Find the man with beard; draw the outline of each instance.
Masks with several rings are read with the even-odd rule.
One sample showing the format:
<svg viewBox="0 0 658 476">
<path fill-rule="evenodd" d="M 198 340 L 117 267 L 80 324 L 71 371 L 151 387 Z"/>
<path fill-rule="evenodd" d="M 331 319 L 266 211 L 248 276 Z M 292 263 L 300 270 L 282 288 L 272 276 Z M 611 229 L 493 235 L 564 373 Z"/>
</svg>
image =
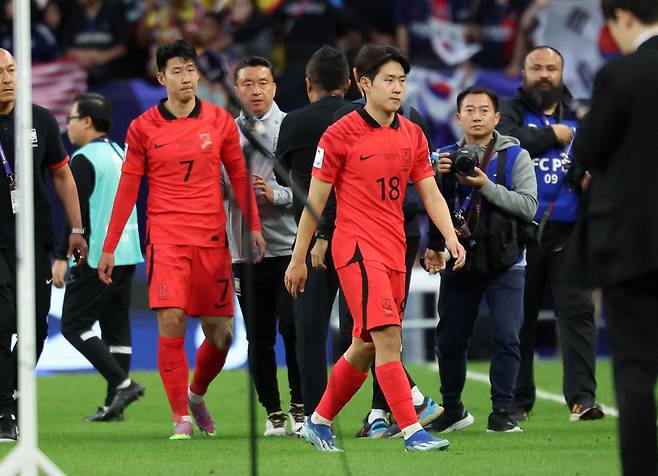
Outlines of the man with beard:
<svg viewBox="0 0 658 476">
<path fill-rule="evenodd" d="M 499 132 L 517 138 L 533 159 L 537 180 L 539 206 L 534 219 L 540 223 L 538 243 L 528 246 L 524 306 L 524 321 L 520 336 L 521 362 L 515 389 L 514 417 L 519 421 L 527 419 L 536 399 L 533 366 L 536 324 L 547 284 L 551 292 L 557 317 L 563 357 L 563 392 L 573 421 L 599 419 L 605 415 L 595 400 L 596 381 L 595 374 L 596 330 L 591 292 L 577 289 L 566 283 L 563 271 L 567 246 L 579 208 L 581 185 L 586 185 L 585 174 L 571 166 L 571 146 L 579 122 L 571 106 L 573 99 L 563 83 L 564 59 L 558 51 L 548 46 L 539 46 L 528 53 L 524 61 L 523 84 L 516 97 L 502 102 Z"/>
</svg>

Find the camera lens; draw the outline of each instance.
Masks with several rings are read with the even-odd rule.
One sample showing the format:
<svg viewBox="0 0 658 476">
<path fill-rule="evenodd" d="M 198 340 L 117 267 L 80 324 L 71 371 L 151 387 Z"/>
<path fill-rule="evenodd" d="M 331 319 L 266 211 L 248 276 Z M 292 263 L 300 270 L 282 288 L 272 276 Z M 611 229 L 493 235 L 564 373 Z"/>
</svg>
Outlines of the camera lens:
<svg viewBox="0 0 658 476">
<path fill-rule="evenodd" d="M 467 154 L 460 153 L 456 155 L 453 159 L 453 164 L 454 172 L 460 175 L 471 175 L 474 173 L 474 169 L 476 165 L 476 160 Z"/>
</svg>

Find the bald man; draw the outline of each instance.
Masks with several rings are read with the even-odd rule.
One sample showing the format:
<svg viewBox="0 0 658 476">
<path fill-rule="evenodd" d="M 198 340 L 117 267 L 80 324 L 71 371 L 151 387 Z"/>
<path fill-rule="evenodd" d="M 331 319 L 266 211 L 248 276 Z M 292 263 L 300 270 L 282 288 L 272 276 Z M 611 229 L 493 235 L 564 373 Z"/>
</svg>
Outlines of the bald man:
<svg viewBox="0 0 658 476">
<path fill-rule="evenodd" d="M 0 441 L 13 441 L 17 439 L 16 400 L 17 372 L 17 348 L 11 349 L 11 337 L 17 332 L 16 317 L 16 260 L 16 211 L 20 206 L 16 189 L 15 134 L 14 116 L 17 81 L 15 60 L 8 51 L 0 48 L 0 160 L 4 169 L 0 181 Z M 69 159 L 63 147 L 57 122 L 48 110 L 32 104 L 32 127 L 28 139 L 31 143 L 33 153 L 35 250 L 35 284 L 36 306 L 35 320 L 36 330 L 36 359 L 40 356 L 47 333 L 47 317 L 49 309 L 52 277 L 49 254 L 55 240 L 50 203 L 45 184 L 46 170 L 51 179 L 53 187 L 64 210 L 71 229 L 67 254 L 71 257 L 74 253 L 82 259 L 86 258 L 87 246 L 84 235 L 76 186 L 68 164 Z"/>
</svg>

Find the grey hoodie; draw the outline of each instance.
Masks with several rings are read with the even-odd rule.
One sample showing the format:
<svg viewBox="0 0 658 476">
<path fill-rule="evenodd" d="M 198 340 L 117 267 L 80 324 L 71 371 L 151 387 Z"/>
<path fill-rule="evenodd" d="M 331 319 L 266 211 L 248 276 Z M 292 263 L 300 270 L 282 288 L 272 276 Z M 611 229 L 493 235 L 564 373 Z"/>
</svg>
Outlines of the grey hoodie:
<svg viewBox="0 0 658 476">
<path fill-rule="evenodd" d="M 536 178 L 533 163 L 527 151 L 523 148 L 518 156 L 514 165 L 512 179 L 512 190 L 496 184 L 490 178 L 479 191 L 485 199 L 510 214 L 531 222 L 538 206 Z M 496 152 L 521 144 L 516 138 L 502 135 L 495 131 L 493 132 L 496 138 L 495 149 Z M 486 146 L 472 144 L 464 145 L 464 138 L 459 143 L 460 147 L 477 152 L 479 159 L 483 157 Z"/>
</svg>

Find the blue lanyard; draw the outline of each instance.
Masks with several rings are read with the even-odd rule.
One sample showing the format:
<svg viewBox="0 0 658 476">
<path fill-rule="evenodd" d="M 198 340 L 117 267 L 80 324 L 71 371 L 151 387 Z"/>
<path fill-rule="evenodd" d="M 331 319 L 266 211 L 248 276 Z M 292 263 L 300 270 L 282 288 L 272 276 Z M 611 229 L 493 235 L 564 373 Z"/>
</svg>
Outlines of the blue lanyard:
<svg viewBox="0 0 658 476">
<path fill-rule="evenodd" d="M 6 157 L 2 144 L 0 142 L 0 154 L 5 172 L 8 177 L 13 177 L 13 172 Z"/>
<path fill-rule="evenodd" d="M 455 179 L 454 211 L 458 215 L 462 218 L 464 213 L 470 208 L 473 198 L 474 193 L 474 189 L 471 190 L 466 198 L 462 202 L 459 198 L 459 184 Z"/>
</svg>

